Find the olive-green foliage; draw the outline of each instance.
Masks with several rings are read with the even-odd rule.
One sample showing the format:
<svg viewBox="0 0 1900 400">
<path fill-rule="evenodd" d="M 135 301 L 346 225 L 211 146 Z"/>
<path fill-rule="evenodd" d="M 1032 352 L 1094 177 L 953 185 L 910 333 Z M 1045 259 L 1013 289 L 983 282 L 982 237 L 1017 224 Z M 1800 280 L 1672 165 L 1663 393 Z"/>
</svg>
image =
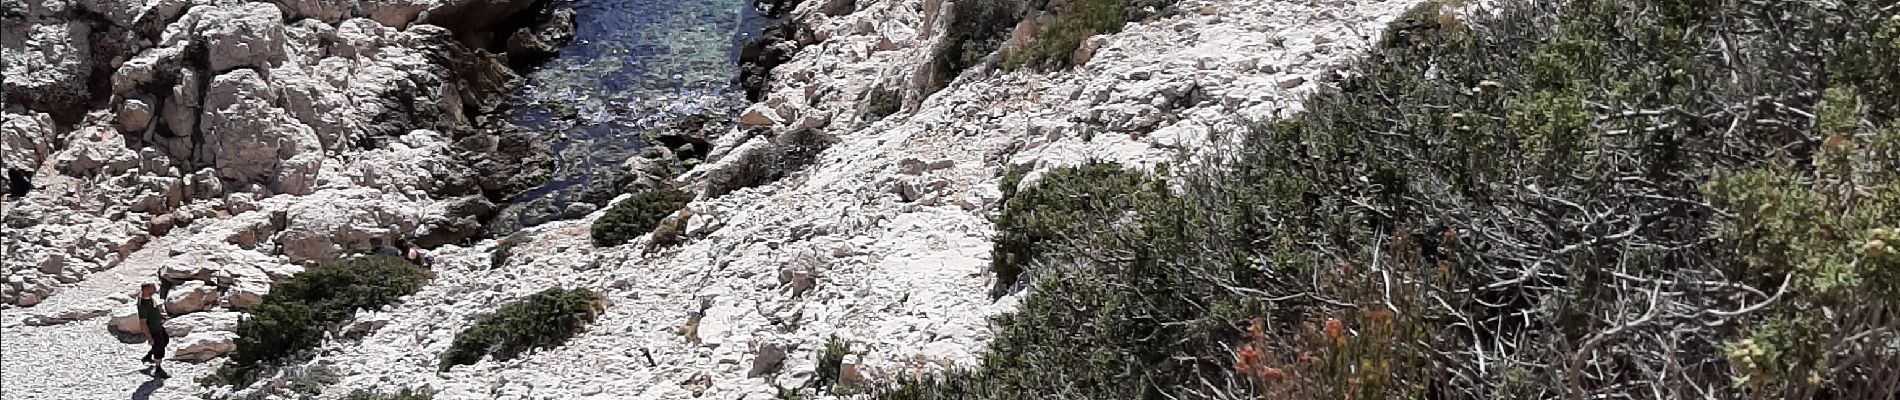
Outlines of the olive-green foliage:
<svg viewBox="0 0 1900 400">
<path fill-rule="evenodd" d="M 870 120 L 878 120 L 898 112 L 901 108 L 901 98 L 898 92 L 881 86 L 871 89 L 866 98 L 866 117 Z"/>
<path fill-rule="evenodd" d="M 843 360 L 850 352 L 849 343 L 834 335 L 828 339 L 825 347 L 819 355 L 816 371 L 818 376 L 818 387 L 824 387 L 838 383 Z"/>
<path fill-rule="evenodd" d="M 1892 398 L 1900 357 L 1892 244 L 1900 166 L 1892 78 L 1896 8 L 1882 1 L 1764 2 L 1578 0 L 1569 2 L 1512 2 L 1462 20 L 1416 8 L 1403 36 L 1392 35 L 1333 90 L 1306 99 L 1306 113 L 1244 131 L 1244 144 L 1215 154 L 1219 166 L 1179 176 L 1148 175 L 1097 165 L 1055 170 L 1006 198 L 993 256 L 1000 289 L 1022 275 L 1032 288 L 1018 312 L 995 319 L 1000 329 L 978 368 L 879 389 L 876 398 L 1438 398 L 1663 397 Z M 1264 318 L 1268 354 L 1286 381 L 1236 376 L 1236 355 L 1252 318 Z M 1341 325 L 1338 339 L 1314 324 Z"/>
<path fill-rule="evenodd" d="M 948 3 L 948 8 L 942 17 L 947 19 L 944 36 L 932 51 L 930 58 L 933 80 L 924 91 L 926 96 L 944 88 L 966 69 L 981 64 L 983 59 L 1000 47 L 1012 27 L 1021 20 L 1025 5 L 1023 0 L 962 0 Z"/>
<path fill-rule="evenodd" d="M 693 198 L 691 194 L 671 188 L 663 188 L 657 190 L 641 193 L 615 205 L 593 224 L 591 230 L 593 242 L 596 246 L 603 247 L 618 246 L 653 230 L 662 219 L 684 207 Z"/>
<path fill-rule="evenodd" d="M 1029 265 L 1042 253 L 1064 246 L 1069 236 L 1088 234 L 1124 221 L 1111 211 L 1133 209 L 1136 201 L 1153 197 L 1155 186 L 1146 184 L 1144 176 L 1124 172 L 1117 165 L 1109 163 L 1090 163 L 1075 169 L 1066 169 L 1044 175 L 1041 184 L 1018 191 L 1011 179 L 1005 179 L 1006 196 L 1002 214 L 997 218 L 998 234 L 994 239 L 991 270 L 997 278 L 990 293 L 992 299 L 1009 293 Z M 1021 172 L 1011 171 L 1016 181 L 1020 180 Z"/>
<path fill-rule="evenodd" d="M 358 309 L 379 309 L 419 290 L 426 280 L 424 271 L 399 258 L 383 256 L 366 256 L 311 268 L 273 285 L 270 291 L 235 328 L 238 337 L 235 341 L 236 348 L 229 361 L 208 378 L 211 382 L 240 385 L 249 384 L 262 368 L 287 360 L 298 353 L 319 345 L 325 332 L 350 319 Z"/>
<path fill-rule="evenodd" d="M 1389 48 L 1408 47 L 1431 44 L 1439 35 L 1460 33 L 1461 26 L 1455 24 L 1455 19 L 1446 18 L 1441 1 L 1422 1 L 1393 20 L 1381 36 L 1380 46 Z M 1446 26 L 1449 21 L 1453 26 Z"/>
<path fill-rule="evenodd" d="M 372 392 L 361 390 L 354 391 L 344 398 L 346 400 L 433 400 L 434 391 L 423 389 L 419 390 L 405 387 L 394 393 L 388 394 Z"/>
<path fill-rule="evenodd" d="M 556 347 L 580 332 L 586 325 L 594 321 L 604 308 L 604 299 L 591 290 L 577 287 L 577 289 L 549 289 L 503 306 L 494 313 L 478 318 L 472 325 L 456 335 L 449 349 L 442 356 L 439 367 L 443 372 L 456 365 L 467 365 L 480 361 L 482 357 L 491 355 L 498 361 L 510 360 L 531 349 Z"/>
<path fill-rule="evenodd" d="M 1128 6 L 1134 4 L 1126 0 L 1075 0 L 1068 3 L 1069 9 L 1057 10 L 1055 21 L 1031 43 L 1016 52 L 1006 62 L 1011 67 L 1028 67 L 1053 70 L 1067 68 L 1073 61 L 1074 55 L 1085 39 L 1098 34 L 1118 33 L 1130 18 L 1140 19 L 1146 16 L 1128 12 Z"/>
<path fill-rule="evenodd" d="M 513 253 L 515 247 L 533 241 L 532 237 L 523 232 L 518 232 L 504 238 L 492 251 L 490 261 L 491 268 L 498 269 L 506 266 Z"/>
<path fill-rule="evenodd" d="M 1738 274 L 1765 287 L 1786 280 L 1795 292 L 1745 338 L 1729 345 L 1729 360 L 1737 368 L 1736 385 L 1758 393 L 1805 394 L 1824 389 L 1837 345 L 1866 325 L 1881 326 L 1883 321 L 1861 321 L 1884 310 L 1900 310 L 1900 256 L 1896 256 L 1896 242 L 1900 236 L 1900 152 L 1900 125 L 1877 131 L 1861 127 L 1869 112 L 1852 86 L 1828 88 L 1816 111 L 1815 135 L 1822 140 L 1807 169 L 1772 161 L 1765 168 L 1719 173 L 1706 188 L 1707 196 L 1724 208 L 1737 211 L 1720 232 L 1733 243 L 1742 259 Z M 1848 342 L 1853 354 L 1893 357 L 1896 352 L 1876 342 L 1873 349 L 1861 349 Z M 1828 314 L 1846 315 L 1848 323 L 1836 323 L 1820 316 Z"/>
</svg>

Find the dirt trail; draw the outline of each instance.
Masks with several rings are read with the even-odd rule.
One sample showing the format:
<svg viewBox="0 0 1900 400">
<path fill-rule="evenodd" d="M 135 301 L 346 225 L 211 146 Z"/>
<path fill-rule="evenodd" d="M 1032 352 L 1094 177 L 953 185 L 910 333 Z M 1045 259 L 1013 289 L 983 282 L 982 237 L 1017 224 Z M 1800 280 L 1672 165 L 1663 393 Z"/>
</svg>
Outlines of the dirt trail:
<svg viewBox="0 0 1900 400">
<path fill-rule="evenodd" d="M 175 361 L 165 362 L 172 379 L 156 380 L 140 372 L 147 366 L 138 359 L 148 348 L 145 343 L 127 344 L 120 342 L 105 330 L 107 315 L 50 326 L 25 326 L 20 320 L 33 315 L 49 315 L 74 308 L 95 307 L 112 294 L 123 293 L 128 299 L 138 284 L 153 281 L 160 263 L 166 258 L 169 248 L 164 241 L 154 241 L 114 268 L 94 274 L 75 286 L 63 290 L 35 307 L 0 311 L 4 327 L 0 329 L 0 383 L 0 400 L 60 399 L 65 400 L 100 399 L 191 399 L 200 390 L 195 381 L 215 368 L 215 363 L 193 364 Z M 173 351 L 179 345 L 174 338 Z"/>
</svg>

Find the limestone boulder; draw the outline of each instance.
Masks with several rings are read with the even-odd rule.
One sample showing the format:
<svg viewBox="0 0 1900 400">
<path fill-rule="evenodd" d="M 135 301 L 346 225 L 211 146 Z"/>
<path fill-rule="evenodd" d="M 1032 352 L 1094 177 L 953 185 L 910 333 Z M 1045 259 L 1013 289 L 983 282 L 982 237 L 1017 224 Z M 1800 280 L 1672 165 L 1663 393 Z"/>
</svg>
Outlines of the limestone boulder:
<svg viewBox="0 0 1900 400">
<path fill-rule="evenodd" d="M 219 294 L 217 287 L 197 281 L 189 281 L 171 288 L 164 301 L 164 309 L 168 315 L 176 316 L 188 314 L 206 310 L 218 304 Z"/>
<path fill-rule="evenodd" d="M 284 59 L 285 29 L 283 13 L 277 6 L 262 2 L 253 2 L 212 8 L 195 21 L 194 42 L 202 43 L 209 71 L 222 72 L 240 67 L 267 68 Z"/>
<path fill-rule="evenodd" d="M 241 318 L 242 313 L 230 311 L 213 311 L 190 314 L 169 319 L 164 324 L 166 331 L 171 337 L 180 338 L 199 333 L 214 332 L 232 332 Z"/>
<path fill-rule="evenodd" d="M 225 331 L 209 331 L 196 333 L 178 340 L 171 359 L 190 362 L 200 362 L 223 356 L 235 350 L 236 333 Z"/>
<path fill-rule="evenodd" d="M 33 170 L 51 155 L 56 138 L 54 122 L 49 114 L 34 112 L 17 113 L 7 112 L 0 115 L 0 167 L 29 171 Z"/>
</svg>

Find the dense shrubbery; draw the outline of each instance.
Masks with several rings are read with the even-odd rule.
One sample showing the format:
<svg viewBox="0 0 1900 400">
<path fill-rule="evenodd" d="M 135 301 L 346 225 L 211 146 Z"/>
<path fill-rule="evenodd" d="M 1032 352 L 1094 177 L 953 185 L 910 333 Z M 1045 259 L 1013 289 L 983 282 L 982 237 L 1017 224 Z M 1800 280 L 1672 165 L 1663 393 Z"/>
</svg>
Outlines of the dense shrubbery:
<svg viewBox="0 0 1900 400">
<path fill-rule="evenodd" d="M 638 194 L 615 205 L 600 218 L 593 223 L 591 230 L 592 239 L 595 245 L 601 247 L 611 247 L 620 245 L 654 230 L 662 219 L 679 210 L 692 200 L 693 195 L 675 189 L 663 188 Z"/>
<path fill-rule="evenodd" d="M 574 289 L 549 289 L 503 306 L 493 314 L 478 318 L 474 324 L 457 334 L 448 350 L 442 356 L 439 369 L 446 371 L 456 365 L 467 365 L 480 361 L 482 357 L 491 355 L 497 360 L 510 360 L 531 349 L 556 347 L 564 343 L 596 319 L 605 308 L 605 299 L 590 289 L 578 288 Z"/>
<path fill-rule="evenodd" d="M 1429 6 L 1416 8 L 1339 90 L 1308 98 L 1307 113 L 1246 131 L 1242 146 L 1215 150 L 1214 161 L 1179 176 L 1119 171 L 1103 164 L 1055 170 L 1007 198 L 995 245 L 999 282 L 1021 273 L 1033 289 L 1018 313 L 997 318 L 1001 327 L 980 367 L 885 387 L 876 397 L 894 399 L 957 398 L 1892 398 L 1900 388 L 1900 273 L 1893 243 L 1900 235 L 1900 128 L 1894 123 L 1900 54 L 1900 10 L 1887 2 L 1580 1 L 1508 5 L 1466 21 L 1451 20 Z"/>
<path fill-rule="evenodd" d="M 1151 184 L 1141 175 L 1124 173 L 1116 164 L 1092 163 L 1073 170 L 1045 175 L 1039 185 L 1016 192 L 1013 183 L 1005 182 L 1005 190 L 1011 191 L 1002 213 L 997 220 L 998 234 L 994 239 L 991 270 L 997 278 L 990 294 L 994 298 L 1010 293 L 1028 265 L 1045 253 L 1072 251 L 1076 236 L 1094 234 L 1126 222 L 1119 210 L 1132 210 L 1138 202 L 1153 201 L 1157 195 L 1166 193 L 1165 188 Z"/>
<path fill-rule="evenodd" d="M 316 347 L 328 331 L 348 320 L 360 309 L 379 309 L 419 290 L 425 282 L 426 272 L 399 258 L 382 256 L 367 256 L 311 268 L 277 283 L 236 327 L 236 348 L 229 361 L 208 378 L 211 383 L 246 385 L 255 380 L 264 368 L 291 359 L 302 351 Z"/>
</svg>

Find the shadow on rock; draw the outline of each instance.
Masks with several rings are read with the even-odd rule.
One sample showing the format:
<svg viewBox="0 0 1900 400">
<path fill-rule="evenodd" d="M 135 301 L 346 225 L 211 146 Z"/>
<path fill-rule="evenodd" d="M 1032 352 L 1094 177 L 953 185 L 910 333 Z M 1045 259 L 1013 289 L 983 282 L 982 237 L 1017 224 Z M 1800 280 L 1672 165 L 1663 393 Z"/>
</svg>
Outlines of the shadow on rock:
<svg viewBox="0 0 1900 400">
<path fill-rule="evenodd" d="M 152 394 L 158 389 L 163 387 L 165 380 L 160 378 L 154 378 L 145 382 L 138 387 L 132 395 L 130 399 L 137 400 L 145 400 L 150 399 Z"/>
</svg>

